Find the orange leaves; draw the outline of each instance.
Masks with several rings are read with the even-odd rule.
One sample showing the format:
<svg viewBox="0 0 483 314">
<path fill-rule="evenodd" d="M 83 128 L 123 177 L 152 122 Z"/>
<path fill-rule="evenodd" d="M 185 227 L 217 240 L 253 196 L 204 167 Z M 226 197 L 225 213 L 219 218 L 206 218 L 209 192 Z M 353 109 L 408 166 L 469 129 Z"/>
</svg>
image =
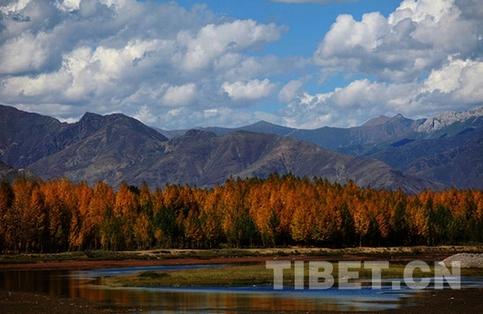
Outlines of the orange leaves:
<svg viewBox="0 0 483 314">
<path fill-rule="evenodd" d="M 10 185 L 6 183 L 0 184 L 0 237 L 1 251 L 32 252 L 89 249 L 134 249 L 160 247 L 199 247 L 210 248 L 222 245 L 235 246 L 275 246 L 296 244 L 330 246 L 440 244 L 472 241 L 483 242 L 483 192 L 452 190 L 440 192 L 425 192 L 418 195 L 406 195 L 401 192 L 382 191 L 358 188 L 353 182 L 343 186 L 316 179 L 302 179 L 291 176 L 272 176 L 266 180 L 254 179 L 231 179 L 224 185 L 209 189 L 172 185 L 152 191 L 146 184 L 138 188 L 123 184 L 116 190 L 102 182 L 89 186 L 85 183 L 73 183 L 65 179 L 42 182 L 19 180 Z"/>
<path fill-rule="evenodd" d="M 116 193 L 114 210 L 114 214 L 118 216 L 130 217 L 134 216 L 138 208 L 139 203 L 138 202 L 138 198 L 136 194 L 127 186 L 124 182 L 120 187 L 118 192 Z"/>
</svg>

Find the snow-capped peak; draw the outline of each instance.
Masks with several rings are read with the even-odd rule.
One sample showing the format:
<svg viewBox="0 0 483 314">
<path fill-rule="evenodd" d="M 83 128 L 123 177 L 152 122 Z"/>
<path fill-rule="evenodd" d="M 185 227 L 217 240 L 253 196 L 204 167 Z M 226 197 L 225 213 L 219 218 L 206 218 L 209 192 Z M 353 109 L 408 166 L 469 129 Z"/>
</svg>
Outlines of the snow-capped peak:
<svg viewBox="0 0 483 314">
<path fill-rule="evenodd" d="M 426 119 L 422 124 L 417 127 L 417 131 L 420 132 L 430 133 L 438 130 L 457 122 L 463 122 L 471 118 L 483 116 L 483 106 L 476 109 L 470 111 L 460 112 L 444 112 L 434 117 Z"/>
</svg>

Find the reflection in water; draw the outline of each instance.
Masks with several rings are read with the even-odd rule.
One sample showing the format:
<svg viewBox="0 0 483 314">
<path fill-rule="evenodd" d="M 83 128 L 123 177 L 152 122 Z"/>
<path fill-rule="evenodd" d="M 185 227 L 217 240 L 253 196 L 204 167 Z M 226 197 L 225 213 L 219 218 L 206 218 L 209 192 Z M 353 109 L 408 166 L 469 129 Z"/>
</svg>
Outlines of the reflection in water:
<svg viewBox="0 0 483 314">
<path fill-rule="evenodd" d="M 154 309 L 166 310 L 215 312 L 232 311 L 271 311 L 275 312 L 296 310 L 309 312 L 318 311 L 371 311 L 395 308 L 412 302 L 421 295 L 412 293 L 408 290 L 392 291 L 388 289 L 374 290 L 367 288 L 360 290 L 343 290 L 333 289 L 317 291 L 295 291 L 291 290 L 275 291 L 265 287 L 223 288 L 110 288 L 99 285 L 100 277 L 127 274 L 147 270 L 168 270 L 166 267 L 140 267 L 86 271 L 8 271 L 0 272 L 0 289 L 5 290 L 44 293 L 53 296 L 80 298 L 109 306 L 133 306 L 140 305 Z M 169 269 L 183 269 L 187 266 L 176 266 Z M 214 267 L 198 265 L 189 268 Z M 481 280 L 475 280 L 474 284 L 481 285 Z"/>
</svg>

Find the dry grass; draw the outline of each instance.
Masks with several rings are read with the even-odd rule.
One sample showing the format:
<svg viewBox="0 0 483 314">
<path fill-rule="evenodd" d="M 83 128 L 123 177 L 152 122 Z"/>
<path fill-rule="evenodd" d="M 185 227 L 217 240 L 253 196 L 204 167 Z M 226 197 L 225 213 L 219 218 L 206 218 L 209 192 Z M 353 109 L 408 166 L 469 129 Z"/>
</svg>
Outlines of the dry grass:
<svg viewBox="0 0 483 314">
<path fill-rule="evenodd" d="M 143 272 L 133 275 L 124 276 L 106 277 L 101 280 L 101 284 L 116 287 L 192 287 L 215 286 L 232 286 L 273 285 L 273 270 L 265 268 L 265 264 L 257 264 L 255 265 L 228 265 L 220 268 L 206 269 L 195 269 L 157 272 L 153 271 Z M 389 269 L 382 270 L 382 278 L 403 278 L 404 270 L 406 264 L 391 263 Z M 357 271 L 360 279 L 370 279 L 372 276 L 372 271 L 362 265 L 360 268 L 351 268 L 350 271 Z M 293 286 L 294 282 L 294 270 L 293 266 L 289 269 L 284 270 L 284 284 L 288 286 Z M 462 276 L 483 276 L 483 269 L 462 269 Z M 417 270 L 414 273 L 414 277 L 430 277 L 434 276 L 435 267 L 431 265 L 431 272 L 427 273 Z M 307 261 L 304 266 L 305 283 L 308 283 L 309 272 L 308 268 L 309 264 Z M 332 263 L 333 270 L 332 275 L 337 279 L 339 275 L 338 265 Z"/>
</svg>

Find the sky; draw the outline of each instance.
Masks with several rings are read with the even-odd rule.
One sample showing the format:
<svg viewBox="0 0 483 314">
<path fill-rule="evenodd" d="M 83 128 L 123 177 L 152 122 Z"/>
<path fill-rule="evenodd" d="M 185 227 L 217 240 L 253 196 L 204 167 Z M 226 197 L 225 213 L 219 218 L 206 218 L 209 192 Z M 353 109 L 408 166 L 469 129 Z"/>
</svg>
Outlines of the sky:
<svg viewBox="0 0 483 314">
<path fill-rule="evenodd" d="M 479 0 L 236 0 L 180 0 L 176 1 L 142 0 L 0 0 L 0 103 L 51 116 L 67 122 L 77 121 L 86 111 L 104 114 L 120 112 L 134 117 L 151 126 L 166 129 L 182 129 L 201 126 L 241 126 L 261 120 L 292 127 L 315 128 L 326 126 L 348 127 L 358 125 L 376 116 L 401 114 L 414 118 L 432 116 L 445 111 L 463 111 L 483 106 L 483 3 Z"/>
</svg>

